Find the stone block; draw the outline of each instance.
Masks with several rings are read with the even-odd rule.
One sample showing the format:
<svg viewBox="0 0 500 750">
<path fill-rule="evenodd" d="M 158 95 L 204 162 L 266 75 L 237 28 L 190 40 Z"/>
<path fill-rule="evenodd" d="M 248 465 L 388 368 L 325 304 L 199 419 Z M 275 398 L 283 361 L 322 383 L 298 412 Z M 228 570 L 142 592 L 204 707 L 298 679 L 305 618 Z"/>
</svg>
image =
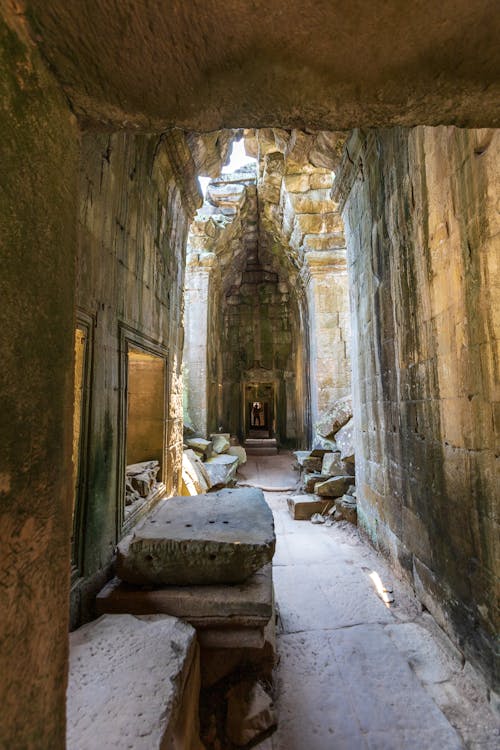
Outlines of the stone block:
<svg viewBox="0 0 500 750">
<path fill-rule="evenodd" d="M 201 750 L 198 728 L 198 701 L 200 686 L 199 654 L 195 631 L 191 626 L 175 618 L 164 616 L 140 618 L 125 614 L 121 615 L 105 615 L 70 634 L 70 663 L 67 693 L 67 747 L 71 750 L 94 750 L 98 747 L 103 750 L 119 747 L 132 747 L 136 750 L 159 750 L 166 747 L 181 747 L 187 750 Z"/>
<path fill-rule="evenodd" d="M 292 496 L 287 498 L 288 509 L 293 520 L 310 520 L 311 516 L 317 513 L 322 515 L 332 508 L 335 500 L 327 498 L 321 498 L 316 495 L 311 496 L 307 495 Z"/>
<path fill-rule="evenodd" d="M 306 492 L 310 493 L 314 492 L 314 486 L 319 482 L 324 481 L 324 478 L 322 474 L 318 472 L 313 473 L 304 473 L 302 480 L 303 488 Z"/>
<path fill-rule="evenodd" d="M 302 451 L 298 450 L 300 451 L 294 451 L 293 454 L 296 458 L 298 466 L 303 468 L 304 460 L 305 459 L 311 456 L 311 452 L 309 451 Z"/>
<path fill-rule="evenodd" d="M 357 526 L 357 503 L 355 498 L 346 494 L 335 500 L 336 514 L 336 520 L 345 520 Z"/>
<path fill-rule="evenodd" d="M 213 452 L 213 442 L 200 437 L 192 437 L 185 440 L 188 447 L 207 458 L 211 456 Z"/>
<path fill-rule="evenodd" d="M 230 623 L 233 628 L 264 628 L 272 615 L 273 590 L 272 585 L 272 566 L 268 564 L 258 570 L 245 582 L 234 585 L 220 584 L 181 586 L 167 586 L 160 588 L 146 589 L 128 585 L 116 577 L 107 583 L 96 597 L 96 607 L 98 614 L 108 614 L 128 613 L 136 615 L 167 614 L 185 620 L 197 629 L 210 629 L 222 627 Z"/>
<path fill-rule="evenodd" d="M 350 395 L 336 401 L 334 405 L 322 418 L 317 424 L 316 427 L 318 434 L 325 438 L 331 437 L 352 418 L 352 399 Z"/>
<path fill-rule="evenodd" d="M 241 446 L 237 445 L 231 445 L 227 451 L 228 455 L 236 456 L 238 459 L 238 467 L 244 465 L 247 461 L 247 456 L 245 448 Z"/>
<path fill-rule="evenodd" d="M 205 462 L 204 467 L 210 479 L 212 488 L 219 488 L 234 484 L 239 461 L 238 457 L 225 453 L 210 458 Z"/>
<path fill-rule="evenodd" d="M 120 542 L 117 548 L 116 570 L 119 577 L 132 584 L 175 585 L 222 583 L 239 583 L 245 581 L 256 571 L 272 559 L 275 549 L 275 538 L 273 516 L 261 490 L 249 488 L 222 490 L 213 494 L 191 497 L 175 497 L 162 501 L 146 519 L 136 527 L 132 533 Z"/>
<path fill-rule="evenodd" d="M 316 472 L 320 473 L 322 468 L 322 458 L 319 456 L 314 456 L 310 455 L 309 457 L 304 458 L 303 463 L 303 467 L 305 471 L 311 473 Z"/>
<path fill-rule="evenodd" d="M 229 438 L 222 434 L 215 434 L 211 436 L 213 447 L 213 452 L 217 454 L 222 454 L 228 452 L 230 445 Z"/>
<path fill-rule="evenodd" d="M 322 497 L 331 497 L 335 498 L 343 496 L 351 484 L 352 480 L 352 476 L 335 476 L 337 477 L 332 477 L 324 481 L 316 483 L 314 488 L 314 492 Z"/>
<path fill-rule="evenodd" d="M 210 478 L 205 468 L 203 463 L 198 456 L 193 450 L 189 449 L 183 452 L 182 463 L 182 479 L 186 489 L 186 494 L 193 495 L 198 494 L 202 494 L 208 491 L 212 486 Z"/>
<path fill-rule="evenodd" d="M 230 741 L 239 747 L 247 746 L 251 742 L 255 743 L 260 736 L 270 731 L 277 723 L 276 715 L 273 707 L 272 700 L 258 681 L 250 682 L 243 681 L 231 687 L 227 695 L 227 709 L 226 732 Z"/>
<path fill-rule="evenodd" d="M 337 450 L 337 446 L 335 440 L 326 439 L 320 436 L 316 436 L 313 442 L 313 447 L 310 453 L 311 456 L 318 456 L 322 458 L 326 452 L 334 452 Z"/>
<path fill-rule="evenodd" d="M 353 432 L 354 430 L 354 420 L 350 419 L 335 435 L 335 441 L 341 453 L 341 458 L 353 464 L 355 459 L 354 452 Z"/>
<path fill-rule="evenodd" d="M 331 477 L 334 476 L 345 476 L 347 475 L 354 476 L 354 468 L 353 464 L 342 460 L 340 451 L 330 453 L 326 453 L 323 457 L 321 472 L 323 475 Z"/>
</svg>

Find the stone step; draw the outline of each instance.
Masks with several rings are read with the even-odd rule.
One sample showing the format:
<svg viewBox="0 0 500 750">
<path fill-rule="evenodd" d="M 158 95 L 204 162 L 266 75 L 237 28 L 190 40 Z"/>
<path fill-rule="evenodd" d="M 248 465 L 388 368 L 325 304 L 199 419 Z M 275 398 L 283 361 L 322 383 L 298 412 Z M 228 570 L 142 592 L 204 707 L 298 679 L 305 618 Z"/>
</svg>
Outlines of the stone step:
<svg viewBox="0 0 500 750">
<path fill-rule="evenodd" d="M 316 513 L 323 515 L 333 507 L 335 503 L 335 499 L 326 498 L 322 498 L 316 495 L 297 495 L 295 496 L 288 496 L 287 501 L 288 509 L 291 516 L 294 520 L 309 520 Z"/>
<path fill-rule="evenodd" d="M 245 446 L 246 451 L 247 455 L 261 456 L 272 455 L 277 455 L 279 449 L 275 446 L 263 447 L 254 446 L 256 447 L 249 446 Z"/>
<path fill-rule="evenodd" d="M 131 747 L 135 750 L 160 750 L 167 747 L 200 750 L 198 711 L 200 684 L 199 650 L 194 629 L 188 624 L 170 616 L 137 617 L 128 614 L 116 615 L 105 615 L 70 634 L 70 663 L 67 693 L 67 750 L 111 750 L 118 747 Z"/>
<path fill-rule="evenodd" d="M 277 442 L 275 438 L 248 438 L 244 441 L 245 447 L 273 447 L 277 446 Z"/>
</svg>

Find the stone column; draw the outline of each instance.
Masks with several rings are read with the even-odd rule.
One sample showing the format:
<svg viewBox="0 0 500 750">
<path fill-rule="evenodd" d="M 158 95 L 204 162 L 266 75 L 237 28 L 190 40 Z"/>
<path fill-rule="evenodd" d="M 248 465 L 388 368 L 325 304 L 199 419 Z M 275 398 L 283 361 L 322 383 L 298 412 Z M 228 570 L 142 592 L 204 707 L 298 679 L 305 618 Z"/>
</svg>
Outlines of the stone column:
<svg viewBox="0 0 500 750">
<path fill-rule="evenodd" d="M 309 313 L 309 359 L 311 398 L 311 419 L 313 438 L 316 436 L 315 425 L 330 409 L 337 399 L 350 394 L 351 389 L 350 340 L 350 324 L 348 282 L 345 248 L 335 248 L 328 250 L 311 250 L 305 254 L 303 274 Z"/>
<path fill-rule="evenodd" d="M 202 253 L 189 255 L 186 273 L 185 288 L 185 330 L 184 363 L 186 376 L 185 391 L 188 395 L 187 411 L 196 431 L 203 435 L 207 434 L 208 397 L 207 370 L 209 296 L 211 272 L 217 260 L 215 253 Z"/>
</svg>

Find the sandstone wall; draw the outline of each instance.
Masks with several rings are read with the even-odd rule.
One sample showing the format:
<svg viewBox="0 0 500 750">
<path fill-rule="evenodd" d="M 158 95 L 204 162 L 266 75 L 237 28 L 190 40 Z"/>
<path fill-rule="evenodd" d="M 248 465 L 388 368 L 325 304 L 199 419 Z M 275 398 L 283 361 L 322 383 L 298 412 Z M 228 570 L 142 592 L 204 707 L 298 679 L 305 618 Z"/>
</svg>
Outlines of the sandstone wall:
<svg viewBox="0 0 500 750">
<path fill-rule="evenodd" d="M 78 311 L 84 313 L 92 322 L 92 374 L 90 388 L 90 415 L 85 511 L 81 578 L 74 584 L 72 595 L 72 615 L 75 622 L 86 616 L 87 602 L 106 575 L 116 542 L 123 536 L 126 526 L 123 506 L 125 454 L 125 373 L 127 340 L 167 357 L 167 385 L 165 423 L 166 440 L 161 473 L 169 494 L 178 491 L 182 448 L 182 385 L 180 372 L 183 342 L 183 286 L 186 238 L 190 221 L 200 201 L 194 180 L 194 165 L 184 137 L 179 131 L 161 137 L 123 134 L 106 135 L 90 133 L 83 135 L 80 181 L 79 237 L 76 298 Z"/>
<path fill-rule="evenodd" d="M 0 98 L 3 107 L 0 122 L 0 252 L 2 259 L 0 278 L 0 415 L 0 698 L 0 747 L 13 749 L 65 747 L 65 704 L 72 490 L 73 336 L 74 273 L 76 236 L 78 137 L 75 119 L 20 23 L 19 15 L 6 11 L 5 20 L 0 19 Z"/>
<path fill-rule="evenodd" d="M 499 485 L 498 477 L 500 280 L 499 275 L 499 131 L 422 128 L 353 132 L 336 189 L 343 200 L 352 295 L 354 404 L 356 427 L 356 463 L 359 522 L 377 545 L 388 552 L 412 577 L 422 601 L 493 681 L 495 672 L 494 637 L 498 631 Z"/>
</svg>

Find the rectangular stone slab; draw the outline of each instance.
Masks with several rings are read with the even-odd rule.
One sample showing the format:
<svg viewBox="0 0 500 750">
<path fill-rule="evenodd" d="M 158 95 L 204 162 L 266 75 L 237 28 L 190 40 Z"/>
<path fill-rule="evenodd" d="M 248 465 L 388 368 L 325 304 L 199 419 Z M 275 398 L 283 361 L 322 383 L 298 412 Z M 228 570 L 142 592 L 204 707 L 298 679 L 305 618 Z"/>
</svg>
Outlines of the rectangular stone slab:
<svg viewBox="0 0 500 750">
<path fill-rule="evenodd" d="M 97 614 L 112 613 L 128 613 L 136 615 L 157 614 L 168 614 L 187 621 L 197 629 L 228 627 L 260 628 L 265 626 L 272 614 L 273 609 L 272 564 L 267 564 L 243 583 L 234 585 L 222 584 L 183 586 L 170 586 L 147 590 L 124 583 L 119 578 L 114 578 L 101 590 L 96 599 Z"/>
<path fill-rule="evenodd" d="M 334 506 L 334 499 L 321 498 L 316 495 L 298 495 L 287 498 L 288 509 L 293 520 L 309 520 L 316 513 L 324 514 Z"/>
<path fill-rule="evenodd" d="M 131 584 L 184 585 L 222 583 L 240 583 L 246 580 L 257 570 L 272 560 L 276 544 L 273 516 L 261 490 L 253 488 L 238 488 L 192 497 L 174 497 L 160 502 L 148 517 L 137 526 L 132 533 L 120 542 L 117 549 L 116 572 L 121 579 Z"/>
</svg>

